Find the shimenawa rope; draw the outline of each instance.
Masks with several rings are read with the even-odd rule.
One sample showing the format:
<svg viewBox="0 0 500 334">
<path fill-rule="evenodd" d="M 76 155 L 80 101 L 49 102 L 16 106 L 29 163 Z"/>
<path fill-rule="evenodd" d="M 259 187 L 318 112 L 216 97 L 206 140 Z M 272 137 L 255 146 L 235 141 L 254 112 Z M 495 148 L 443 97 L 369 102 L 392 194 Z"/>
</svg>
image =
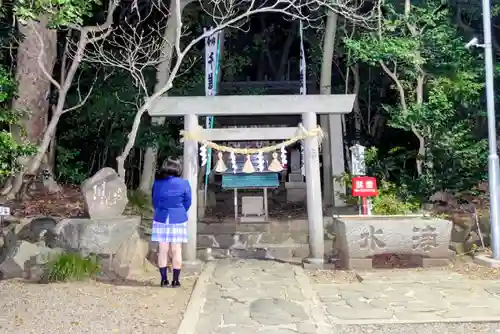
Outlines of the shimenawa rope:
<svg viewBox="0 0 500 334">
<path fill-rule="evenodd" d="M 261 153 L 267 153 L 275 151 L 285 146 L 289 146 L 310 137 L 318 137 L 318 141 L 320 145 L 325 136 L 324 132 L 319 126 L 309 131 L 304 128 L 302 124 L 298 124 L 298 133 L 297 135 L 278 144 L 260 148 L 236 148 L 217 144 L 214 142 L 203 139 L 202 132 L 203 128 L 199 127 L 197 131 L 190 131 L 180 130 L 181 142 L 188 140 L 192 140 L 211 148 L 220 152 L 226 152 L 245 155 Z"/>
</svg>

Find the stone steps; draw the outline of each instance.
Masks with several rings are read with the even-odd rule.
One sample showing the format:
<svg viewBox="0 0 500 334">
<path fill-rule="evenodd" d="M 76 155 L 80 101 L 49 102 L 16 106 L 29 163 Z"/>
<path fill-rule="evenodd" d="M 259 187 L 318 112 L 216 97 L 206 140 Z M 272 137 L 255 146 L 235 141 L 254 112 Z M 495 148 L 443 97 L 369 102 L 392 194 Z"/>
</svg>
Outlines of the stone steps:
<svg viewBox="0 0 500 334">
<path fill-rule="evenodd" d="M 304 258 L 309 255 L 308 234 L 308 224 L 306 219 L 271 220 L 265 223 L 236 223 L 232 221 L 223 221 L 204 219 L 197 224 L 197 242 L 198 258 L 205 260 L 216 258 L 251 258 L 280 260 L 288 262 Z M 325 255 L 328 256 L 332 253 L 334 237 L 331 231 L 332 218 L 325 217 Z M 143 230 L 146 238 L 150 236 L 149 227 Z"/>
<path fill-rule="evenodd" d="M 307 256 L 309 252 L 307 225 L 303 220 L 273 221 L 266 223 L 250 223 L 216 222 L 209 223 L 203 222 L 198 223 L 198 230 L 197 245 L 200 257 L 226 258 L 230 257 L 239 258 L 276 259 L 286 261 L 295 258 L 303 258 Z"/>
</svg>

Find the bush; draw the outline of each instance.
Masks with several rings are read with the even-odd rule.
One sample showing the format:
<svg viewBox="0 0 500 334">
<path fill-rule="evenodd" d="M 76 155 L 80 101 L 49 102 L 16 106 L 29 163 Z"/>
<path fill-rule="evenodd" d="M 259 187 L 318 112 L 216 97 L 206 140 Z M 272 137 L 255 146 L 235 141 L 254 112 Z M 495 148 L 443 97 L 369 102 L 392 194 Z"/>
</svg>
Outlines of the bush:
<svg viewBox="0 0 500 334">
<path fill-rule="evenodd" d="M 10 103 L 16 92 L 16 83 L 8 71 L 4 67 L 0 66 L 0 183 L 2 183 L 11 176 L 15 174 L 20 168 L 19 158 L 30 156 L 36 152 L 36 147 L 26 142 L 17 142 L 11 132 L 11 127 L 20 125 L 21 118 L 25 116 L 25 112 L 18 110 L 14 110 L 10 107 Z"/>
<path fill-rule="evenodd" d="M 379 193 L 377 197 L 372 198 L 372 213 L 379 215 L 396 215 L 409 214 L 418 211 L 421 205 L 419 201 L 408 193 L 408 189 L 404 186 L 397 186 L 390 182 L 378 179 L 378 189 Z M 351 185 L 352 175 L 345 173 L 341 176 L 336 178 L 336 181 L 348 187 L 347 191 L 345 195 L 337 193 L 348 205 L 360 205 L 359 197 L 353 197 L 351 193 Z"/>
<path fill-rule="evenodd" d="M 48 264 L 47 273 L 48 281 L 54 282 L 69 281 L 81 281 L 90 278 L 99 272 L 100 268 L 99 264 L 95 256 L 90 256 L 84 257 L 77 253 L 62 253 Z"/>
<path fill-rule="evenodd" d="M 395 185 L 390 183 L 386 181 L 381 181 L 379 187 L 379 193 L 377 197 L 373 198 L 372 203 L 372 213 L 379 215 L 391 215 L 410 214 L 415 212 L 420 209 L 420 204 L 417 200 L 409 198 L 403 199 L 399 193 L 399 189 Z"/>
</svg>

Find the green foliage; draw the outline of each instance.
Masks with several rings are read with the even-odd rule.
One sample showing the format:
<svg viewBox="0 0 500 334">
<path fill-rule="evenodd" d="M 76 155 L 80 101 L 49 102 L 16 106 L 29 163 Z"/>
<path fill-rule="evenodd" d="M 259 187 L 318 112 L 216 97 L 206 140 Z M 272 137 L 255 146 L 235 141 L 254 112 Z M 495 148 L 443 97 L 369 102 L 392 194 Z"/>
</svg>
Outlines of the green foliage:
<svg viewBox="0 0 500 334">
<path fill-rule="evenodd" d="M 73 281 L 81 281 L 90 278 L 98 273 L 100 268 L 99 264 L 95 256 L 90 256 L 84 257 L 77 253 L 62 253 L 53 259 L 47 266 L 47 279 L 52 282 Z"/>
<path fill-rule="evenodd" d="M 379 154 L 379 150 L 375 147 L 370 147 L 365 150 L 365 163 L 368 170 L 368 174 L 375 177 L 380 180 L 393 180 L 399 178 L 403 172 L 407 169 L 407 165 L 409 160 L 416 157 L 416 151 L 410 151 L 403 147 L 398 146 L 393 148 L 391 148 L 382 159 Z"/>
<path fill-rule="evenodd" d="M 368 174 L 374 176 L 379 180 L 388 181 L 397 185 L 399 197 L 406 201 L 412 202 L 417 199 L 420 203 L 426 202 L 431 195 L 440 190 L 450 191 L 454 193 L 472 189 L 487 178 L 487 171 L 484 163 L 487 158 L 487 141 L 478 141 L 473 138 L 469 140 L 463 140 L 468 137 L 460 131 L 470 131 L 466 128 L 455 128 L 455 135 L 444 137 L 440 143 L 432 148 L 434 165 L 432 169 L 428 168 L 420 175 L 414 175 L 408 170 L 407 166 L 416 159 L 417 155 L 415 151 L 410 151 L 401 147 L 396 147 L 386 152 L 380 153 L 378 149 L 371 147 L 366 150 L 365 157 Z M 450 143 L 453 139 L 457 142 Z"/>
<path fill-rule="evenodd" d="M 71 184 L 80 184 L 89 177 L 89 173 L 86 167 L 84 162 L 79 159 L 80 151 L 76 149 L 68 149 L 61 146 L 57 146 L 56 164 L 57 168 L 56 179 L 60 182 Z"/>
<path fill-rule="evenodd" d="M 37 20 L 41 15 L 49 17 L 49 26 L 54 28 L 72 25 L 82 25 L 85 17 L 91 16 L 93 7 L 100 4 L 100 0 L 17 0 L 14 10 L 21 23 L 25 23 L 30 20 Z"/>
<path fill-rule="evenodd" d="M 16 92 L 16 86 L 15 82 L 10 74 L 4 67 L 0 67 L 0 103 L 4 103 L 10 99 Z M 1 117 L 5 117 L 4 113 Z M 2 121 L 6 121 L 7 120 L 1 119 Z"/>
<path fill-rule="evenodd" d="M 152 213 L 153 211 L 150 194 L 145 194 L 138 190 L 130 190 L 128 193 L 128 198 L 129 202 L 128 204 L 135 213 L 139 214 Z"/>
<path fill-rule="evenodd" d="M 9 104 L 16 91 L 16 84 L 9 72 L 0 66 L 0 183 L 4 182 L 9 177 L 19 170 L 20 166 L 18 159 L 22 157 L 28 156 L 36 152 L 36 148 L 28 143 L 21 143 L 17 142 L 10 131 L 11 127 L 17 125 L 24 113 L 12 109 Z"/>
<path fill-rule="evenodd" d="M 347 188 L 347 190 L 345 194 L 344 194 L 340 192 L 336 192 L 336 195 L 343 200 L 346 204 L 350 206 L 354 206 L 359 205 L 359 198 L 357 197 L 352 196 L 352 178 L 353 176 L 349 173 L 344 173 L 342 174 L 334 177 L 334 181 L 339 183 L 341 184 L 343 188 Z"/>
<path fill-rule="evenodd" d="M 402 187 L 382 179 L 378 179 L 378 184 L 379 192 L 378 196 L 372 198 L 372 213 L 379 215 L 400 215 L 414 213 L 419 210 L 421 205 L 418 199 L 410 195 L 405 187 Z M 345 195 L 337 193 L 348 205 L 360 205 L 360 198 L 352 196 L 351 183 L 352 185 L 352 175 L 348 173 L 345 173 L 340 176 L 336 177 L 336 181 L 346 186 L 347 190 Z"/>
<path fill-rule="evenodd" d="M 403 196 L 398 186 L 392 183 L 382 180 L 379 184 L 379 194 L 372 199 L 372 213 L 378 215 L 397 215 L 414 213 L 419 210 L 421 205 L 415 198 L 409 198 L 403 199 Z"/>
</svg>

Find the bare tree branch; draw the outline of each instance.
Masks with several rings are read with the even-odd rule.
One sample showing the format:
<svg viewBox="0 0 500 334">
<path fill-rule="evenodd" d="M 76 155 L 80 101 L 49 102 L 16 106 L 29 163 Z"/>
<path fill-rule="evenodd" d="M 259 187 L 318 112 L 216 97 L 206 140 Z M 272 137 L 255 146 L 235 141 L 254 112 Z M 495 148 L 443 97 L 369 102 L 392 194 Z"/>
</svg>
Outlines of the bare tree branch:
<svg viewBox="0 0 500 334">
<path fill-rule="evenodd" d="M 86 95 L 82 98 L 79 85 L 78 86 L 78 94 L 80 102 L 77 104 L 69 108 L 64 109 L 62 113 L 65 113 L 81 108 L 87 101 L 91 95 L 95 86 L 96 83 L 99 77 L 98 73 L 96 73 L 96 74 L 93 81 L 91 86 L 88 91 Z"/>
</svg>

